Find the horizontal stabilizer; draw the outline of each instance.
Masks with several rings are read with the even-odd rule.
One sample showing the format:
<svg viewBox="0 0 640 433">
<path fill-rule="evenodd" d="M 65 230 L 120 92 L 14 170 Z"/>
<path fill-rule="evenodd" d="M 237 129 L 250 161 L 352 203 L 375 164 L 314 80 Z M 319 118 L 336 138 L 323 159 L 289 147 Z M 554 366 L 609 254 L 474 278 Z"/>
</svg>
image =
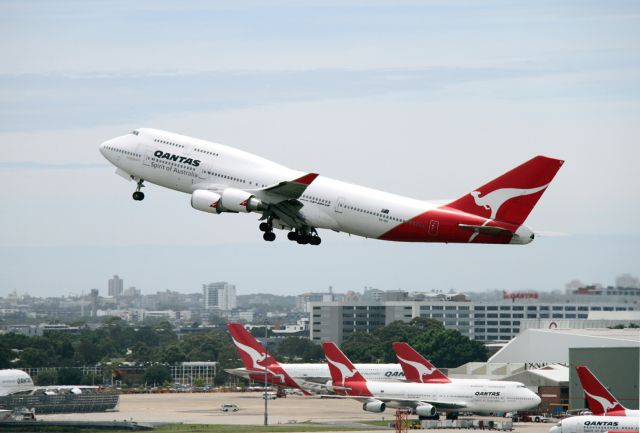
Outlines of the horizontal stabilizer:
<svg viewBox="0 0 640 433">
<path fill-rule="evenodd" d="M 507 235 L 518 236 L 510 230 L 504 228 L 492 226 L 483 226 L 463 224 L 457 224 L 460 228 L 476 232 L 480 234 L 484 234 L 494 236 L 502 236 Z"/>
</svg>

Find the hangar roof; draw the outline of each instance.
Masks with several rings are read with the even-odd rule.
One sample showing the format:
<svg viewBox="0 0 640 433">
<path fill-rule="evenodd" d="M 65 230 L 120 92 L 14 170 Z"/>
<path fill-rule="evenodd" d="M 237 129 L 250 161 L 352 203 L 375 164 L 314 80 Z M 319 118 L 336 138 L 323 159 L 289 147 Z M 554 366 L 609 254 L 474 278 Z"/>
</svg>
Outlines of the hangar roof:
<svg viewBox="0 0 640 433">
<path fill-rule="evenodd" d="M 542 364 L 555 363 L 569 364 L 569 348 L 596 347 L 638 347 L 640 342 L 640 329 L 599 329 L 526 329 L 491 357 L 487 362 L 492 363 L 538 363 Z"/>
</svg>

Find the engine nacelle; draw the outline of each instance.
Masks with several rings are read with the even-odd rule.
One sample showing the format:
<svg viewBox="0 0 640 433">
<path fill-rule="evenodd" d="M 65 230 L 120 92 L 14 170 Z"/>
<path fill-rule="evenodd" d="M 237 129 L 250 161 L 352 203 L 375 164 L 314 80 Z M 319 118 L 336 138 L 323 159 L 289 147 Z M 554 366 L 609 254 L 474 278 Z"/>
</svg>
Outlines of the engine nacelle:
<svg viewBox="0 0 640 433">
<path fill-rule="evenodd" d="M 197 190 L 192 193 L 191 198 L 191 206 L 195 209 L 205 212 L 212 213 L 218 213 L 222 212 L 219 206 L 221 195 L 211 191 L 205 190 Z"/>
<path fill-rule="evenodd" d="M 415 413 L 418 415 L 426 417 L 429 416 L 434 416 L 436 413 L 436 409 L 433 405 L 426 403 L 425 403 L 418 405 L 415 409 Z"/>
<path fill-rule="evenodd" d="M 375 401 L 369 401 L 364 403 L 363 406 L 363 410 L 371 412 L 378 413 L 382 412 L 386 409 L 386 405 L 384 402 L 377 400 L 373 400 Z"/>
<path fill-rule="evenodd" d="M 257 198 L 248 192 L 234 188 L 228 188 L 222 191 L 220 203 L 222 211 L 237 212 L 244 212 L 261 211 L 266 210 L 266 206 Z"/>
</svg>

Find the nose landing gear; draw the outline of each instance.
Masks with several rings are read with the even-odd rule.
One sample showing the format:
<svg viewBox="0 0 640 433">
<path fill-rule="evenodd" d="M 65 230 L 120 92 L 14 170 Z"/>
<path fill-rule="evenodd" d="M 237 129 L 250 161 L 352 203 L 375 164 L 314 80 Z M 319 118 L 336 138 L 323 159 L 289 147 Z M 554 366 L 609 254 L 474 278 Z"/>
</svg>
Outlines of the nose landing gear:
<svg viewBox="0 0 640 433">
<path fill-rule="evenodd" d="M 143 179 L 139 179 L 138 178 L 136 191 L 134 192 L 132 196 L 134 200 L 138 201 L 142 201 L 145 197 L 144 193 L 140 191 L 142 187 L 146 186 L 143 184 L 144 180 Z"/>
</svg>

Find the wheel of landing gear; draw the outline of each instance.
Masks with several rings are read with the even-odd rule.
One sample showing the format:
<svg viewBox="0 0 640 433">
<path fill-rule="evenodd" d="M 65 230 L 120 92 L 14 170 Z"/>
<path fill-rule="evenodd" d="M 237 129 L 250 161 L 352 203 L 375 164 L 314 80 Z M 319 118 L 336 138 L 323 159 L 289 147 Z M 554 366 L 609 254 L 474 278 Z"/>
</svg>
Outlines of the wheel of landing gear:
<svg viewBox="0 0 640 433">
<path fill-rule="evenodd" d="M 302 245 L 307 244 L 309 243 L 310 239 L 310 238 L 308 235 L 302 234 L 297 236 L 297 243 Z"/>
<path fill-rule="evenodd" d="M 292 241 L 296 241 L 298 237 L 297 233 L 294 231 L 289 231 L 287 235 L 288 240 Z"/>
<path fill-rule="evenodd" d="M 276 237 L 275 233 L 271 232 L 265 232 L 263 235 L 263 239 L 266 241 L 270 242 L 274 241 Z"/>
<path fill-rule="evenodd" d="M 320 245 L 321 241 L 321 238 L 317 236 L 313 236 L 315 237 L 311 237 L 310 242 L 310 244 L 315 246 Z"/>
<path fill-rule="evenodd" d="M 269 227 L 268 223 L 264 222 L 263 222 L 259 224 L 259 227 L 260 231 L 266 232 L 269 231 Z"/>
<path fill-rule="evenodd" d="M 139 191 L 135 191 L 132 196 L 134 200 L 139 201 L 143 200 L 144 198 L 144 193 L 143 193 Z"/>
</svg>

